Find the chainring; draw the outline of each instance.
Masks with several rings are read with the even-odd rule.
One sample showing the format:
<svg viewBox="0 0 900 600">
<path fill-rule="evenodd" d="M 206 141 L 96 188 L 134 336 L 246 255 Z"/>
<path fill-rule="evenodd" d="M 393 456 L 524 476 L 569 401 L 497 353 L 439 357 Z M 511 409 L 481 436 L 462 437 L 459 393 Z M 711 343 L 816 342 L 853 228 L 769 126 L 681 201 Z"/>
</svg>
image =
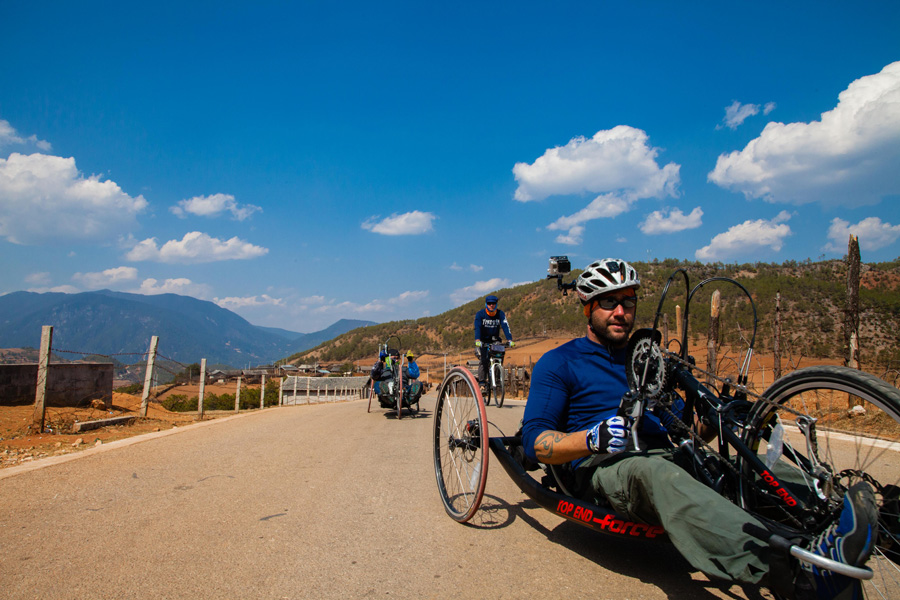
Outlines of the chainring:
<svg viewBox="0 0 900 600">
<path fill-rule="evenodd" d="M 631 391 L 647 399 L 655 399 L 664 391 L 666 383 L 666 365 L 663 352 L 660 347 L 661 333 L 657 330 L 646 328 L 635 331 L 631 336 L 627 346 L 626 371 L 628 385 Z"/>
</svg>

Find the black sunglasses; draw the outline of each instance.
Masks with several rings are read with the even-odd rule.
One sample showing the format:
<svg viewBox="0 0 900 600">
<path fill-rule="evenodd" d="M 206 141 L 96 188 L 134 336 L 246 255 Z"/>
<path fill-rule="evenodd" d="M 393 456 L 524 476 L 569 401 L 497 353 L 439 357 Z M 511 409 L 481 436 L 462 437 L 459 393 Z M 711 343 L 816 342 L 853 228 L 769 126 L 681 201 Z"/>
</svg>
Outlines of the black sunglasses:
<svg viewBox="0 0 900 600">
<path fill-rule="evenodd" d="M 618 306 L 621 306 L 626 309 L 632 308 L 636 306 L 637 301 L 637 297 L 627 297 L 619 299 L 609 297 L 607 298 L 601 298 L 597 300 L 598 306 L 603 309 L 608 311 L 613 310 Z"/>
</svg>

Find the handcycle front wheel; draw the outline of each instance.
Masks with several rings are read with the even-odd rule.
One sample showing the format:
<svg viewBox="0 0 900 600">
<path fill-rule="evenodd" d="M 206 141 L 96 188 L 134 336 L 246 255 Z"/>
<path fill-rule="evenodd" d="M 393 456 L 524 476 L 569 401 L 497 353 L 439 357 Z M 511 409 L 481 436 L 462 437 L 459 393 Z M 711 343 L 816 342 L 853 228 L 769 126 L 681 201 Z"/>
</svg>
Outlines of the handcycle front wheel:
<svg viewBox="0 0 900 600">
<path fill-rule="evenodd" d="M 874 488 L 879 509 L 878 541 L 868 565 L 875 577 L 862 583 L 866 597 L 900 598 L 900 460 L 900 391 L 874 376 L 851 368 L 835 366 L 812 366 L 792 372 L 774 382 L 762 396 L 772 403 L 758 402 L 751 415 L 743 439 L 773 473 L 784 480 L 786 486 L 814 522 L 818 522 L 817 531 L 802 531 L 814 536 L 830 523 L 817 517 L 829 517 L 827 506 L 839 511 L 844 492 L 854 483 L 865 480 Z M 742 464 L 741 502 L 744 508 L 771 522 L 802 530 L 783 506 L 769 484 Z M 813 453 L 800 427 L 806 417 L 816 420 L 812 426 L 817 452 Z M 821 462 L 830 472 L 815 469 L 815 461 Z"/>
<path fill-rule="evenodd" d="M 501 364 L 495 363 L 492 367 L 492 376 L 491 378 L 495 403 L 496 407 L 502 407 L 504 402 L 505 396 L 504 370 Z"/>
<path fill-rule="evenodd" d="M 438 488 L 447 514 L 457 522 L 467 522 L 479 508 L 485 491 L 488 467 L 488 427 L 485 406 L 477 381 L 468 369 L 454 366 L 440 385 L 434 413 L 434 465 Z"/>
</svg>

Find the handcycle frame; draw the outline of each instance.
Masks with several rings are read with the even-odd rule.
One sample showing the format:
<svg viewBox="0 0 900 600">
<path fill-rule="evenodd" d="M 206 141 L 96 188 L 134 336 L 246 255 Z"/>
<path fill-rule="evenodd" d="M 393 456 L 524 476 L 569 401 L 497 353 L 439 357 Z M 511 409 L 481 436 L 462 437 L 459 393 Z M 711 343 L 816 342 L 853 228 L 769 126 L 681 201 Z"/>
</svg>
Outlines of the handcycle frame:
<svg viewBox="0 0 900 600">
<path fill-rule="evenodd" d="M 760 460 L 754 447 L 748 446 L 736 431 L 745 431 L 756 417 L 756 428 L 771 427 L 760 419 L 773 419 L 760 404 L 769 403 L 765 394 L 777 386 L 777 380 L 755 403 L 747 400 L 747 372 L 756 334 L 757 314 L 752 296 L 739 282 L 723 277 L 708 278 L 691 289 L 687 272 L 679 268 L 667 280 L 659 304 L 652 329 L 638 331 L 629 346 L 630 356 L 643 351 L 641 359 L 630 360 L 629 382 L 636 400 L 628 409 L 634 421 L 633 435 L 637 435 L 638 424 L 649 403 L 665 393 L 674 394 L 677 387 L 684 402 L 681 420 L 692 425 L 694 415 L 716 426 L 719 440 L 717 454 L 688 437 L 677 448 L 693 461 L 695 477 L 741 506 L 743 494 L 768 494 L 768 498 L 782 503 L 785 513 L 806 517 L 807 527 L 811 513 L 824 512 L 818 526 L 822 530 L 837 512 L 814 507 L 799 515 L 807 507 L 790 491 L 790 486 Z M 633 522 L 611 509 L 577 498 L 567 490 L 557 468 L 540 465 L 547 473 L 540 483 L 527 472 L 539 466 L 526 464 L 520 436 L 488 437 L 485 405 L 479 387 L 468 370 L 456 367 L 449 372 L 438 389 L 434 429 L 434 467 L 445 511 L 458 522 L 468 522 L 481 506 L 488 467 L 488 454 L 483 450 L 488 447 L 520 490 L 538 505 L 566 519 L 611 536 L 668 541 L 664 528 Z M 744 293 L 753 308 L 753 334 L 736 383 L 726 380 L 721 391 L 712 390 L 696 378 L 692 359 L 687 354 L 689 305 L 696 292 L 715 280 L 737 285 Z M 815 532 L 793 529 L 754 513 L 768 529 L 749 532 L 784 554 L 855 579 L 872 579 L 872 569 L 839 563 L 803 549 Z M 670 286 L 677 276 L 683 275 L 687 292 L 679 354 L 666 354 L 659 347 L 661 335 L 656 327 Z M 818 461 L 815 445 L 815 418 L 804 431 L 808 445 L 812 437 L 811 457 L 805 457 L 791 448 L 789 460 L 810 471 Z M 444 414 L 444 402 L 464 407 L 454 388 L 467 388 L 474 408 L 456 411 L 459 415 Z M 657 381 L 659 389 L 654 389 L 650 375 L 670 376 L 671 382 Z M 747 477 L 772 489 L 757 490 L 743 480 Z M 560 290 L 574 289 L 574 283 L 564 285 L 559 274 L 550 275 L 559 279 Z M 455 479 L 442 471 L 450 462 L 456 471 Z M 889 405 L 899 402 L 896 389 L 888 397 Z M 479 455 L 481 460 L 476 467 L 466 468 L 465 461 L 473 464 Z M 444 420 L 462 420 L 445 427 Z M 840 376 L 840 367 L 828 367 Z M 729 471 L 724 462 L 738 467 Z"/>
</svg>

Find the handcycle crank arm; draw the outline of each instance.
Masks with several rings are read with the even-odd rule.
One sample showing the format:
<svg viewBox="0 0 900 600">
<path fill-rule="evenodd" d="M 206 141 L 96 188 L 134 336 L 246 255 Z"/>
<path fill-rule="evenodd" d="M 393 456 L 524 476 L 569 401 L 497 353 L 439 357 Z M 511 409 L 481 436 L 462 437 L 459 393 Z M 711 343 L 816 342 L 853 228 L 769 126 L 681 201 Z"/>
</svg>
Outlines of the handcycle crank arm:
<svg viewBox="0 0 900 600">
<path fill-rule="evenodd" d="M 838 574 L 857 579 L 868 580 L 873 578 L 874 573 L 871 569 L 862 567 L 856 567 L 818 555 L 793 544 L 790 548 L 790 554 L 797 559 L 814 565 L 820 568 L 828 570 Z"/>
<path fill-rule="evenodd" d="M 866 580 L 873 579 L 874 573 L 869 567 L 857 567 L 816 554 L 792 543 L 781 535 L 771 533 L 762 528 L 749 524 L 744 526 L 744 531 L 757 538 L 768 543 L 771 548 L 780 553 L 788 553 L 795 558 L 801 561 L 835 573 L 856 579 Z"/>
</svg>

